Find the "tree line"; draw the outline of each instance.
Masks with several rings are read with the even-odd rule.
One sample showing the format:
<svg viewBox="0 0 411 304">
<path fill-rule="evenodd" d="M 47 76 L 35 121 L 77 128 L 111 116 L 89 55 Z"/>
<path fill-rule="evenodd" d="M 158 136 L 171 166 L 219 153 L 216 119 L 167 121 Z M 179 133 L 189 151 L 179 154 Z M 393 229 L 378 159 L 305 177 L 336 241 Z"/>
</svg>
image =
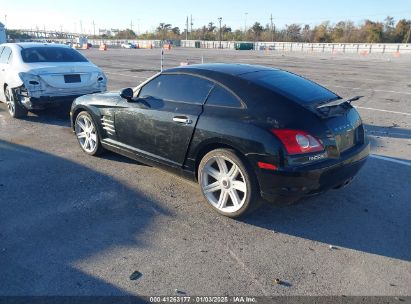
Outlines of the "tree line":
<svg viewBox="0 0 411 304">
<path fill-rule="evenodd" d="M 341 21 L 333 24 L 327 21 L 313 27 L 307 24 L 303 25 L 295 23 L 287 25 L 281 29 L 277 29 L 274 24 L 269 24 L 263 25 L 257 22 L 245 30 L 233 30 L 230 26 L 222 25 L 221 28 L 212 22 L 191 31 L 183 30 L 168 23 L 160 23 L 154 31 L 145 33 L 138 35 L 131 29 L 127 29 L 120 31 L 114 36 L 110 36 L 102 35 L 88 38 L 119 39 L 170 40 L 209 40 L 216 41 L 220 40 L 227 41 L 258 41 L 267 42 L 271 41 L 294 42 L 327 43 L 411 43 L 411 20 L 402 19 L 395 22 L 393 17 L 387 16 L 382 22 L 367 20 L 357 25 L 351 21 Z M 8 31 L 10 38 L 24 38 L 28 39 L 30 37 L 21 37 L 17 31 Z"/>
<path fill-rule="evenodd" d="M 233 30 L 230 26 L 224 25 L 220 28 L 215 23 L 211 22 L 201 27 L 188 32 L 184 29 L 182 32 L 179 27 L 174 27 L 170 24 L 161 22 L 154 32 L 147 32 L 138 36 L 134 34 L 132 38 L 149 39 L 158 39 L 162 40 L 171 39 L 177 39 L 182 40 L 186 39 L 195 40 L 219 40 L 232 41 L 262 41 L 266 42 L 273 41 L 296 42 L 327 43 L 406 43 L 411 42 L 410 32 L 411 26 L 411 20 L 402 19 L 395 22 L 393 17 L 387 16 L 383 22 L 367 20 L 358 25 L 351 21 L 343 21 L 333 24 L 327 21 L 313 27 L 307 24 L 303 25 L 295 23 L 287 25 L 282 29 L 278 29 L 273 25 L 268 24 L 264 25 L 256 21 L 251 27 L 246 30 Z M 120 32 L 118 38 L 123 38 L 125 33 Z"/>
</svg>

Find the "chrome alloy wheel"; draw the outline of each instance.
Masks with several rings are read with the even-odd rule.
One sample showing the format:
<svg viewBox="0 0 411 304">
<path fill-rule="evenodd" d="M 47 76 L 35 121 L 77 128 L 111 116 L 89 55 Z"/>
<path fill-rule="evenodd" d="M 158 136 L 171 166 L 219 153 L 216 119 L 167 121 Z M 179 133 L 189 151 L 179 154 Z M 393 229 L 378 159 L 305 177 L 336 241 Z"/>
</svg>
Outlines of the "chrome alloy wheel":
<svg viewBox="0 0 411 304">
<path fill-rule="evenodd" d="M 202 172 L 201 184 L 202 190 L 209 203 L 219 210 L 226 213 L 232 213 L 237 211 L 245 204 L 247 193 L 247 185 L 245 181 L 244 175 L 239 166 L 229 159 L 221 156 L 216 156 L 209 159 L 206 163 Z"/>
<path fill-rule="evenodd" d="M 7 87 L 5 90 L 5 96 L 8 109 L 10 115 L 14 116 L 15 112 L 15 104 L 14 95 L 11 91 L 11 89 Z"/>
<path fill-rule="evenodd" d="M 93 122 L 92 121 L 88 116 L 84 115 L 80 115 L 77 119 L 76 121 L 75 130 L 76 135 L 83 150 L 89 153 L 93 153 L 95 150 L 97 146 L 97 134 L 96 129 Z"/>
</svg>

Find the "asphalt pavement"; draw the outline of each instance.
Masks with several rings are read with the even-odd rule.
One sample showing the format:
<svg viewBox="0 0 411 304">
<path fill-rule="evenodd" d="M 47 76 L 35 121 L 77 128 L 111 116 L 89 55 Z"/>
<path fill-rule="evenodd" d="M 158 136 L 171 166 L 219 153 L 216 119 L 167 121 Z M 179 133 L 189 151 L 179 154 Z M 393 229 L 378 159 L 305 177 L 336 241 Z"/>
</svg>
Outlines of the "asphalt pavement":
<svg viewBox="0 0 411 304">
<path fill-rule="evenodd" d="M 245 219 L 235 220 L 219 216 L 206 205 L 197 185 L 160 170 L 111 153 L 92 158 L 83 153 L 70 129 L 67 110 L 50 110 L 33 114 L 22 120 L 10 119 L 5 104 L 0 105 L 0 295 L 175 295 L 177 290 L 188 295 L 411 295 L 411 80 L 409 76 L 411 56 L 320 54 L 280 53 L 248 51 L 173 49 L 165 52 L 165 68 L 185 63 L 216 62 L 255 63 L 283 68 L 317 81 L 345 97 L 365 95 L 356 105 L 363 118 L 372 146 L 372 156 L 353 182 L 345 188 L 332 191 L 292 206 L 282 207 L 268 203 Z M 107 73 L 110 91 L 135 86 L 160 69 L 160 50 L 132 50 L 110 49 L 105 52 L 94 49 L 82 52 Z M 136 280 L 129 280 L 135 270 L 142 274 Z M 284 283 L 276 285 L 276 277 Z"/>
</svg>

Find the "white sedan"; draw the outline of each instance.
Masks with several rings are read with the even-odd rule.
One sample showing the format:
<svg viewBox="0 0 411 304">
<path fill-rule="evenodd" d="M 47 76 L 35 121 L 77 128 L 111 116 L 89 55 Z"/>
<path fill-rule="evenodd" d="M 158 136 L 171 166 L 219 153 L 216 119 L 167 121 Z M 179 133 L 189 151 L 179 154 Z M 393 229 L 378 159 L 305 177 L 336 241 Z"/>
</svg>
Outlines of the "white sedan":
<svg viewBox="0 0 411 304">
<path fill-rule="evenodd" d="M 64 102 L 69 102 L 82 95 L 106 91 L 107 85 L 107 79 L 102 70 L 88 60 L 77 51 L 65 45 L 37 43 L 7 43 L 0 45 L 0 100 L 7 103 L 10 115 L 16 118 L 26 116 L 29 110 L 42 109 L 51 106 L 57 106 Z"/>
<path fill-rule="evenodd" d="M 122 45 L 121 43 L 121 48 L 130 49 L 135 49 L 136 47 L 136 45 L 131 43 L 123 43 Z"/>
</svg>

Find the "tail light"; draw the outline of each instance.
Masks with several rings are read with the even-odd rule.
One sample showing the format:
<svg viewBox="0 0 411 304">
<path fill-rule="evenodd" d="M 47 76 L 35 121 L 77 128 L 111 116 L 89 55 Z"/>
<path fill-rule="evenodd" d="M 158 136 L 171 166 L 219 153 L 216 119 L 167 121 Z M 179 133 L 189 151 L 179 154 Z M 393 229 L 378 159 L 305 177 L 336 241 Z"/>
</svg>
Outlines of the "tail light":
<svg viewBox="0 0 411 304">
<path fill-rule="evenodd" d="M 272 129 L 272 133 L 278 137 L 285 147 L 286 150 L 290 155 L 316 152 L 325 150 L 324 148 L 319 139 L 318 139 L 304 131 L 297 130 L 283 129 Z"/>
</svg>

